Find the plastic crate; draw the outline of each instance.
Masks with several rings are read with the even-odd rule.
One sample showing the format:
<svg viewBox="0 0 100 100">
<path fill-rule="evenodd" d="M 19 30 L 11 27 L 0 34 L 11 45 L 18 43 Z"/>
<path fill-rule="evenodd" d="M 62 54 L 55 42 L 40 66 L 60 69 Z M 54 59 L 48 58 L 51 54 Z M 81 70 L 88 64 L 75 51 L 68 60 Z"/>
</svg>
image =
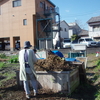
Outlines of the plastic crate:
<svg viewBox="0 0 100 100">
<path fill-rule="evenodd" d="M 70 52 L 69 54 L 68 52 L 68 58 L 72 58 L 81 57 L 85 57 L 85 53 L 84 52 L 80 53 L 74 53 Z"/>
</svg>

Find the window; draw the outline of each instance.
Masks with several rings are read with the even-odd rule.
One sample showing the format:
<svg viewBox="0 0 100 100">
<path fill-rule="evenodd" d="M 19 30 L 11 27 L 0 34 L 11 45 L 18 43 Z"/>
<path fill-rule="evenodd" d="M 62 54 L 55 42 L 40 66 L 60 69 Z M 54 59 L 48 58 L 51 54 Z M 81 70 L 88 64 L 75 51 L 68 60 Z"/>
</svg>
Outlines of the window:
<svg viewBox="0 0 100 100">
<path fill-rule="evenodd" d="M 53 9 L 54 8 L 50 7 L 50 11 L 52 14 L 53 10 Z"/>
<path fill-rule="evenodd" d="M 65 27 L 65 31 L 66 33 L 66 29 Z"/>
<path fill-rule="evenodd" d="M 21 0 L 16 0 L 14 1 L 13 2 L 13 7 L 21 6 Z"/>
<path fill-rule="evenodd" d="M 27 19 L 23 19 L 23 25 L 27 25 Z"/>
<path fill-rule="evenodd" d="M 86 38 L 88 39 L 84 39 L 87 41 L 94 41 L 90 38 Z"/>
<path fill-rule="evenodd" d="M 51 10 L 54 8 L 50 7 L 50 11 Z"/>
<path fill-rule="evenodd" d="M 45 8 L 45 9 L 49 9 L 48 5 L 46 3 Z"/>
<path fill-rule="evenodd" d="M 43 8 L 44 8 L 44 2 L 40 2 L 40 7 Z"/>
<path fill-rule="evenodd" d="M 65 40 L 63 41 L 68 43 L 72 41 L 69 39 L 63 39 Z"/>
<path fill-rule="evenodd" d="M 83 42 L 84 40 L 85 39 L 80 39 L 79 42 Z"/>
</svg>

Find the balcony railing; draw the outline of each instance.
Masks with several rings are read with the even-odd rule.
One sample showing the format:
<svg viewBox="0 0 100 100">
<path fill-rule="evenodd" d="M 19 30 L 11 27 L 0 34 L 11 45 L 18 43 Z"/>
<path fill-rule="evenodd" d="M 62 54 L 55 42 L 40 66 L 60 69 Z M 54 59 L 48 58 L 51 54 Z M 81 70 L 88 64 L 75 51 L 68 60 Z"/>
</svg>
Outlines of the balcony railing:
<svg viewBox="0 0 100 100">
<path fill-rule="evenodd" d="M 45 8 L 44 14 L 45 16 L 49 16 L 53 13 L 59 14 L 59 8 L 57 7 L 58 8 L 46 9 Z"/>
<path fill-rule="evenodd" d="M 96 32 L 89 32 L 89 36 L 92 37 L 100 37 L 100 31 Z"/>
</svg>

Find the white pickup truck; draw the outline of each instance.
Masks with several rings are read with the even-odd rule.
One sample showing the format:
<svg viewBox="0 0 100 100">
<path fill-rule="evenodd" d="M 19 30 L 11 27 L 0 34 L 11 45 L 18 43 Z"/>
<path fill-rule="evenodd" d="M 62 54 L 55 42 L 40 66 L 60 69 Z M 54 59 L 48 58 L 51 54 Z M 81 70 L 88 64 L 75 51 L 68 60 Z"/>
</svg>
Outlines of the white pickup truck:
<svg viewBox="0 0 100 100">
<path fill-rule="evenodd" d="M 98 46 L 98 43 L 91 38 L 87 37 L 83 37 L 79 39 L 78 42 L 78 43 L 83 44 L 85 44 L 87 47 Z"/>
</svg>

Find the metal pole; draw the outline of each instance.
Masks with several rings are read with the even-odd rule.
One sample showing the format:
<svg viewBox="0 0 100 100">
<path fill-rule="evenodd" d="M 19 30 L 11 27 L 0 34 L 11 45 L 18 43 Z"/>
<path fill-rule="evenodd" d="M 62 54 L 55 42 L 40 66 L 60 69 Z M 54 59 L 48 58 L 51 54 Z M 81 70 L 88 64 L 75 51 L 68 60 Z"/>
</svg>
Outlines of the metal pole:
<svg viewBox="0 0 100 100">
<path fill-rule="evenodd" d="M 39 50 L 38 41 L 38 20 L 36 20 L 36 46 Z"/>
<path fill-rule="evenodd" d="M 58 13 L 59 21 L 59 25 L 58 23 L 59 27 L 59 31 L 58 29 L 59 35 L 59 46 L 61 49 L 61 39 L 60 28 L 60 15 Z"/>
</svg>

